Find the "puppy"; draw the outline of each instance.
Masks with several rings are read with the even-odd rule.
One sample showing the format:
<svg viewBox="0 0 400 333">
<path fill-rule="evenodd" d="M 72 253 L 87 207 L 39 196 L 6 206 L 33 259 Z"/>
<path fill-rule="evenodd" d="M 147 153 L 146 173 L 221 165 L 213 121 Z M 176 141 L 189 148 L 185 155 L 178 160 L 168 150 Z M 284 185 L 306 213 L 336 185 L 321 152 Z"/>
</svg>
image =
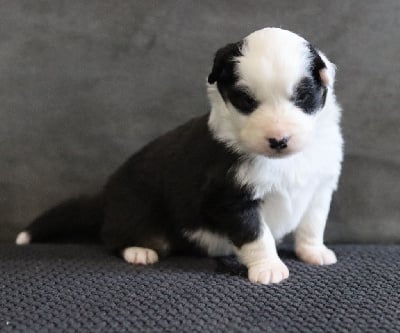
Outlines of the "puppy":
<svg viewBox="0 0 400 333">
<path fill-rule="evenodd" d="M 168 255 L 175 253 L 199 252 L 212 256 L 235 254 L 247 268 L 250 281 L 264 284 L 277 283 L 287 278 L 290 272 L 277 254 L 276 242 L 294 230 L 296 255 L 303 261 L 317 266 L 336 263 L 335 253 L 324 245 L 323 234 L 329 210 L 332 192 L 336 189 L 342 161 L 342 138 L 339 124 L 341 111 L 334 94 L 335 67 L 324 55 L 305 40 L 292 32 L 276 28 L 266 28 L 253 33 L 239 42 L 226 45 L 217 51 L 208 81 L 208 93 L 212 112 L 192 120 L 148 144 L 129 159 L 113 174 L 101 192 L 93 197 L 83 197 L 69 200 L 42 214 L 17 237 L 16 243 L 21 244 L 91 237 L 98 238 L 109 248 L 118 253 L 130 264 L 151 264 Z"/>
</svg>

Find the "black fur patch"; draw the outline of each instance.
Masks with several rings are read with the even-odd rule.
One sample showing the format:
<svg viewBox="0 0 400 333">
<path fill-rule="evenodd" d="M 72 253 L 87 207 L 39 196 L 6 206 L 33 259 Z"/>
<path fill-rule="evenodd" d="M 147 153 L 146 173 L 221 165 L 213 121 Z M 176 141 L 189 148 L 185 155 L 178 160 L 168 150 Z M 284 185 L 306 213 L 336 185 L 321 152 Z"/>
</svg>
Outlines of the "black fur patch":
<svg viewBox="0 0 400 333">
<path fill-rule="evenodd" d="M 212 70 L 208 77 L 208 82 L 213 85 L 215 82 L 224 81 L 231 79 L 236 82 L 236 78 L 233 79 L 232 75 L 234 71 L 234 58 L 242 55 L 241 50 L 243 45 L 243 41 L 234 43 L 230 43 L 223 47 L 218 50 L 215 55 Z"/>
<path fill-rule="evenodd" d="M 258 103 L 253 96 L 243 88 L 237 86 L 238 77 L 236 72 L 235 57 L 242 56 L 241 49 L 243 45 L 243 41 L 229 44 L 217 51 L 214 60 L 213 68 L 208 78 L 208 82 L 211 84 L 217 82 L 218 89 L 225 102 L 229 101 L 236 109 L 245 114 L 249 114 L 257 108 Z"/>
<path fill-rule="evenodd" d="M 295 89 L 294 95 L 292 97 L 294 104 L 308 114 L 312 114 L 323 107 L 325 104 L 327 89 L 323 84 L 320 75 L 320 70 L 326 68 L 326 64 L 325 64 L 315 48 L 312 45 L 308 44 L 308 47 L 310 51 L 311 58 L 310 69 L 311 75 L 300 80 Z"/>
<path fill-rule="evenodd" d="M 235 86 L 230 86 L 232 87 L 226 87 L 226 96 L 232 105 L 242 113 L 247 114 L 249 114 L 255 110 L 259 104 L 256 99 L 243 89 Z"/>
<path fill-rule="evenodd" d="M 196 249 L 196 245 L 191 243 L 183 236 L 186 231 L 208 230 L 227 237 L 236 245 L 240 246 L 257 238 L 260 226 L 258 211 L 259 202 L 252 199 L 250 190 L 236 185 L 232 172 L 241 161 L 241 156 L 231 151 L 222 143 L 214 139 L 208 127 L 208 115 L 195 119 L 160 137 L 131 157 L 111 178 L 105 190 L 105 219 L 102 231 L 102 238 L 107 245 L 114 249 L 121 249 L 128 246 L 150 247 L 162 254 L 154 239 L 166 241 L 169 252 L 181 252 Z"/>
<path fill-rule="evenodd" d="M 306 114 L 311 114 L 315 113 L 318 109 L 322 108 L 325 102 L 326 92 L 326 88 L 316 82 L 313 78 L 309 77 L 305 77 L 298 83 L 293 97 L 292 98 L 295 105 L 303 110 Z"/>
</svg>

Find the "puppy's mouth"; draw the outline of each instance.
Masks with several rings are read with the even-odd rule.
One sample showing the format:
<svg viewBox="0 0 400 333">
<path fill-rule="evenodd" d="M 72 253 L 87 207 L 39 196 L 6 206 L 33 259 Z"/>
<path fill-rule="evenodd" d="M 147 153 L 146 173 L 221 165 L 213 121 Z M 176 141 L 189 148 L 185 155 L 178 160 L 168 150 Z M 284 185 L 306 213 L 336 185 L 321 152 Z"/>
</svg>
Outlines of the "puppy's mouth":
<svg viewBox="0 0 400 333">
<path fill-rule="evenodd" d="M 287 145 L 283 145 L 280 147 L 275 147 L 272 149 L 271 147 L 265 148 L 265 150 L 261 153 L 267 157 L 276 159 L 280 159 L 289 157 L 299 153 L 300 152 L 304 149 L 304 146 L 295 144 L 289 144 Z"/>
<path fill-rule="evenodd" d="M 246 151 L 249 153 L 255 154 L 263 156 L 274 159 L 281 159 L 289 157 L 293 155 L 297 154 L 303 150 L 298 148 L 300 147 L 289 146 L 285 147 L 277 147 L 273 149 L 264 145 L 260 145 L 248 146 L 244 145 Z"/>
<path fill-rule="evenodd" d="M 268 158 L 278 159 L 282 159 L 296 154 L 300 152 L 299 151 L 285 150 L 287 149 L 281 150 L 277 149 L 279 150 L 270 151 L 265 154 Z"/>
</svg>

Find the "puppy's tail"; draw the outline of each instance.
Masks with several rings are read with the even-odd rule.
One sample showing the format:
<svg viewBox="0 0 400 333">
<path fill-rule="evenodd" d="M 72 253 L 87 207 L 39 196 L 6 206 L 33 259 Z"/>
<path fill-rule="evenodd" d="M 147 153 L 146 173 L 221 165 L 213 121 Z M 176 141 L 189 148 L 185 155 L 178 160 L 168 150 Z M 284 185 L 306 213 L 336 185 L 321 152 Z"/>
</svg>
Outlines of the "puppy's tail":
<svg viewBox="0 0 400 333">
<path fill-rule="evenodd" d="M 102 194 L 93 197 L 85 196 L 68 200 L 50 209 L 39 216 L 24 230 L 17 235 L 16 244 L 21 245 L 32 243 L 59 242 L 94 242 L 99 241 L 99 233 L 103 220 L 104 202 Z"/>
</svg>

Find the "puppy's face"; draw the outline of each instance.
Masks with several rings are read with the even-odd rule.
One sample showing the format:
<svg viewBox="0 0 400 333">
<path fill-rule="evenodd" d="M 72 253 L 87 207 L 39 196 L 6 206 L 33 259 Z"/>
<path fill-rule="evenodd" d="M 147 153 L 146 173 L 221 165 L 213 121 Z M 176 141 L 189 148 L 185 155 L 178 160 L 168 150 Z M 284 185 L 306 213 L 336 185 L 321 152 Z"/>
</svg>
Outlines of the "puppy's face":
<svg viewBox="0 0 400 333">
<path fill-rule="evenodd" d="M 209 86 L 209 93 L 213 110 L 210 119 L 210 125 L 216 135 L 226 140 L 231 145 L 239 150 L 274 157 L 283 157 L 302 151 L 311 142 L 318 139 L 315 134 L 319 113 L 323 111 L 327 99 L 328 89 L 332 89 L 334 74 L 334 67 L 325 56 L 316 50 L 306 41 L 297 35 L 285 30 L 274 28 L 267 28 L 253 33 L 240 42 L 227 45 L 216 53 L 213 69 L 208 78 Z"/>
</svg>

